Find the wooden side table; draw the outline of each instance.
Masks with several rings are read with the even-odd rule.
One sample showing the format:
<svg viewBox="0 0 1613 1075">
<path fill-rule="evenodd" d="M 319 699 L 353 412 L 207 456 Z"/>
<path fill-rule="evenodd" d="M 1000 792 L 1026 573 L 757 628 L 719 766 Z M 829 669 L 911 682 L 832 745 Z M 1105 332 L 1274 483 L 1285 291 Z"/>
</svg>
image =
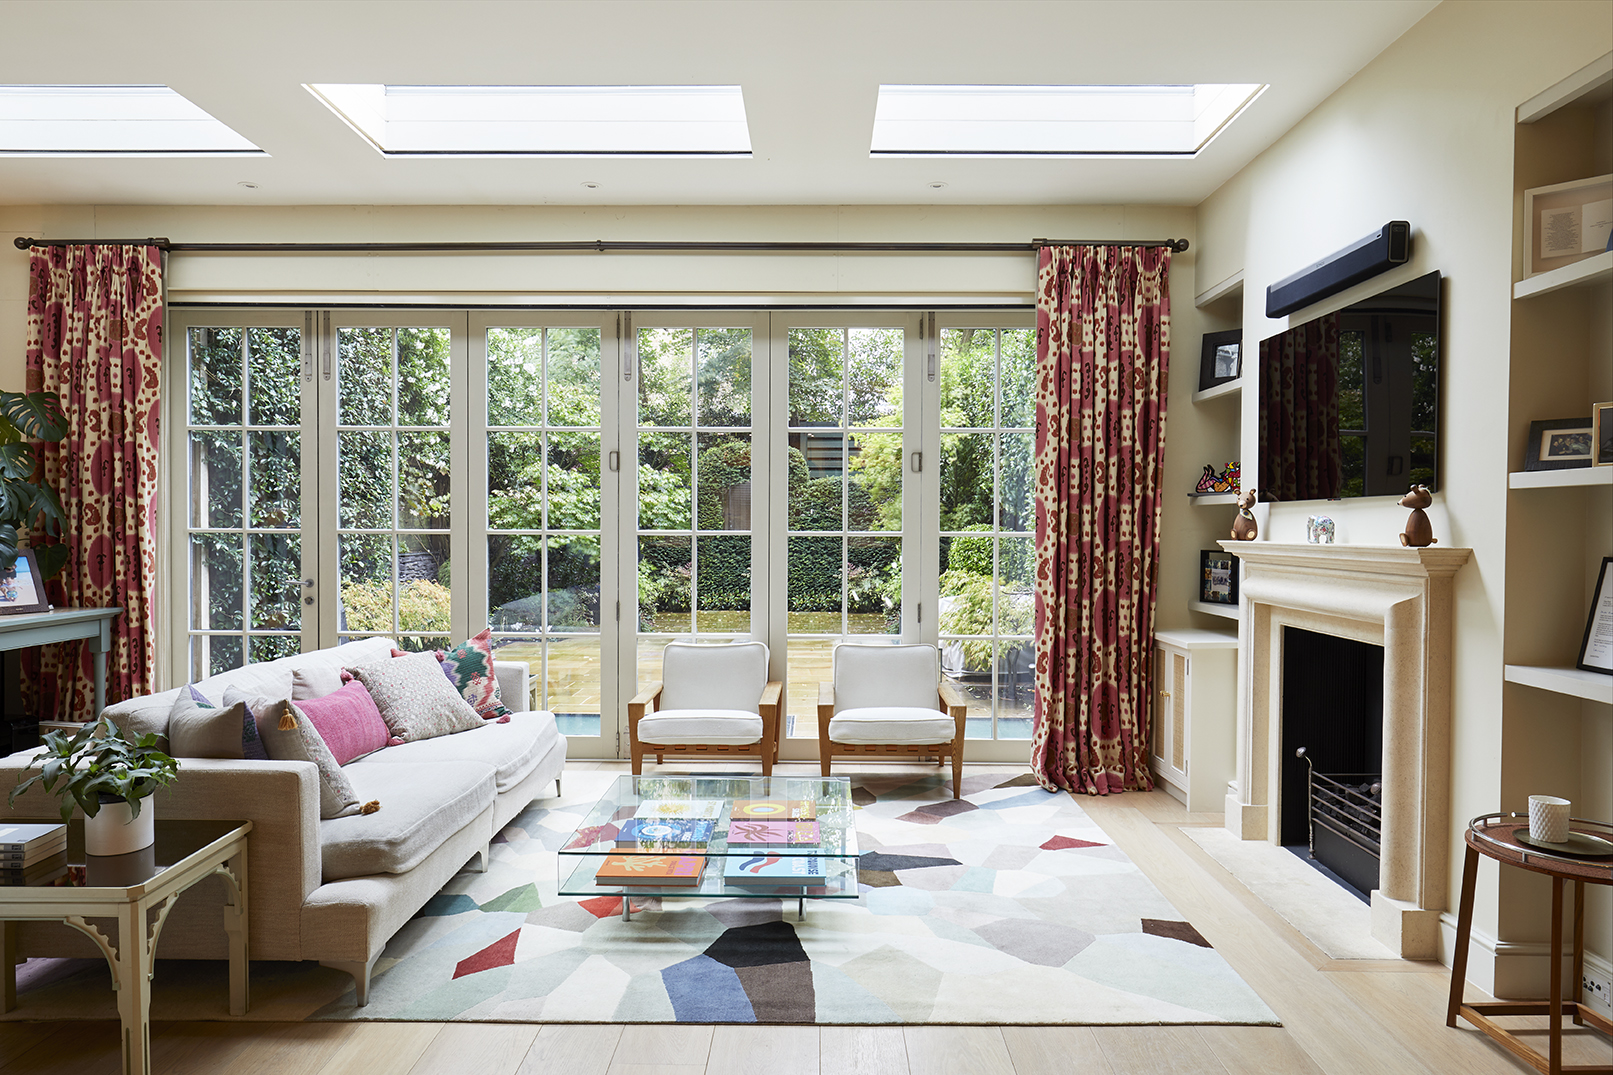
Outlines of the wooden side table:
<svg viewBox="0 0 1613 1075">
<path fill-rule="evenodd" d="M 1565 1070 L 1562 1061 L 1562 1017 L 1567 1014 L 1580 1026 L 1587 1022 L 1604 1034 L 1613 1035 L 1613 1023 L 1577 1000 L 1563 1000 L 1561 971 L 1564 883 L 1574 882 L 1574 902 L 1572 982 L 1582 980 L 1584 960 L 1584 884 L 1613 885 L 1613 858 L 1574 858 L 1532 848 L 1517 840 L 1518 831 L 1528 834 L 1528 816 L 1514 813 L 1496 813 L 1472 819 L 1465 835 L 1466 850 L 1446 1025 L 1454 1028 L 1460 1015 L 1542 1075 L 1558 1075 Z M 1549 1001 L 1462 1003 L 1478 863 L 1481 854 L 1504 864 L 1549 876 L 1552 880 L 1551 967 Z M 1549 1053 L 1546 1057 L 1492 1020 L 1494 1016 L 1549 1015 Z M 1613 825 L 1573 818 L 1571 829 L 1606 838 L 1613 834 Z M 1613 1073 L 1613 1065 L 1572 1066 L 1568 1071 Z"/>
</svg>

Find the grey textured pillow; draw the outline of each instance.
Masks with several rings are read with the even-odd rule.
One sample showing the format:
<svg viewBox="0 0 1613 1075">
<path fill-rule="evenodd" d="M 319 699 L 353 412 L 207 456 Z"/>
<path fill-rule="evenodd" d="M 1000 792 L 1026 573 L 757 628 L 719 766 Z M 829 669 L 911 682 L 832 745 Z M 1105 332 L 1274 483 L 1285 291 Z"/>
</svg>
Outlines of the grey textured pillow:
<svg viewBox="0 0 1613 1075">
<path fill-rule="evenodd" d="M 326 819 L 370 812 L 362 807 L 352 783 L 310 721 L 301 716 L 288 700 L 243 696 L 232 688 L 226 692 L 225 701 L 229 705 L 244 704 L 252 712 L 269 758 L 275 760 L 309 761 L 316 765 L 320 779 L 320 817 Z"/>
<path fill-rule="evenodd" d="M 334 666 L 318 665 L 295 669 L 293 673 L 291 700 L 296 701 L 310 700 L 328 696 L 342 687 L 341 668 Z"/>
<path fill-rule="evenodd" d="M 188 685 L 181 690 L 170 711 L 168 722 L 169 749 L 172 756 L 179 758 L 261 760 L 268 757 L 260 742 L 255 725 L 244 703 L 239 702 L 221 707 L 212 705 L 193 687 Z"/>
<path fill-rule="evenodd" d="M 351 673 L 366 686 L 391 733 L 407 743 L 482 727 L 484 720 L 447 679 L 434 653 L 425 652 L 384 659 L 353 668 Z"/>
</svg>

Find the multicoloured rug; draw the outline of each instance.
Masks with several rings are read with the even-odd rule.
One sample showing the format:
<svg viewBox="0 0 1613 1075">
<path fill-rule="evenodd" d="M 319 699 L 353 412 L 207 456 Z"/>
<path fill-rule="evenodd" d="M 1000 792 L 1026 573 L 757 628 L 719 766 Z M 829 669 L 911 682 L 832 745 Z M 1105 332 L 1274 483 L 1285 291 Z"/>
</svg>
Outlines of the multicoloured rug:
<svg viewBox="0 0 1613 1075">
<path fill-rule="evenodd" d="M 965 798 L 954 801 L 944 777 L 853 778 L 861 855 L 859 899 L 808 901 L 804 921 L 797 921 L 794 899 L 635 899 L 632 921 L 622 921 L 619 897 L 580 899 L 556 895 L 556 851 L 604 791 L 612 774 L 576 772 L 566 774 L 568 797 L 534 804 L 499 835 L 486 874 L 461 874 L 394 938 L 375 967 L 369 1005 L 356 1009 L 351 990 L 310 1017 L 329 1020 L 413 1020 L 861 1024 L 1278 1024 L 1275 1014 L 1068 796 L 1044 791 L 1029 777 L 965 777 Z"/>
</svg>

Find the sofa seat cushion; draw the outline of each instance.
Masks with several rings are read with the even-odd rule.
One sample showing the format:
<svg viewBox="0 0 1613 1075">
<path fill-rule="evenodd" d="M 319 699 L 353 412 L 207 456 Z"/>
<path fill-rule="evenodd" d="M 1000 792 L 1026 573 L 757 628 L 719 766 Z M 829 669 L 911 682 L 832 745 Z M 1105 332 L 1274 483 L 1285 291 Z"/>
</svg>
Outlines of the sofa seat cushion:
<svg viewBox="0 0 1613 1075">
<path fill-rule="evenodd" d="M 867 707 L 839 711 L 830 719 L 829 738 L 834 742 L 849 744 L 938 744 L 952 741 L 956 734 L 956 725 L 952 718 L 934 709 L 911 707 Z"/>
<path fill-rule="evenodd" d="M 495 769 L 496 792 L 502 793 L 516 786 L 528 776 L 559 737 L 555 719 L 549 711 L 511 713 L 507 723 L 491 721 L 470 730 L 419 741 L 390 746 L 364 758 L 363 764 L 413 764 L 447 762 L 477 762 Z"/>
<path fill-rule="evenodd" d="M 343 767 L 362 801 L 380 800 L 383 807 L 374 813 L 320 821 L 320 841 L 324 882 L 369 875 L 406 873 L 490 806 L 495 797 L 493 767 L 470 761 L 440 761 L 386 764 L 365 759 Z M 491 840 L 491 830 L 482 837 Z"/>
<path fill-rule="evenodd" d="M 646 715 L 638 721 L 637 732 L 639 742 L 650 744 L 705 744 L 744 745 L 758 742 L 763 736 L 763 722 L 758 713 L 739 710 L 702 709 L 669 709 Z"/>
</svg>

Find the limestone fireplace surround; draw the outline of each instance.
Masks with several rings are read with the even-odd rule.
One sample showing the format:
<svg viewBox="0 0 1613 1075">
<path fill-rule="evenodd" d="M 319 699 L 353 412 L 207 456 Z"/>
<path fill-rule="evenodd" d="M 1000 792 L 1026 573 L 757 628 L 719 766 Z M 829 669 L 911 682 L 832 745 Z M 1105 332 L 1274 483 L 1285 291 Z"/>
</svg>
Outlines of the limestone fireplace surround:
<svg viewBox="0 0 1613 1075">
<path fill-rule="evenodd" d="M 1241 558 L 1240 685 L 1237 730 L 1237 777 L 1227 796 L 1226 827 L 1241 838 L 1280 841 L 1280 787 L 1282 628 L 1289 626 L 1383 646 L 1383 809 L 1379 889 L 1371 893 L 1372 935 L 1406 959 L 1436 959 L 1440 913 L 1448 904 L 1452 578 L 1472 554 L 1469 549 L 1222 541 L 1221 546 Z"/>
</svg>

